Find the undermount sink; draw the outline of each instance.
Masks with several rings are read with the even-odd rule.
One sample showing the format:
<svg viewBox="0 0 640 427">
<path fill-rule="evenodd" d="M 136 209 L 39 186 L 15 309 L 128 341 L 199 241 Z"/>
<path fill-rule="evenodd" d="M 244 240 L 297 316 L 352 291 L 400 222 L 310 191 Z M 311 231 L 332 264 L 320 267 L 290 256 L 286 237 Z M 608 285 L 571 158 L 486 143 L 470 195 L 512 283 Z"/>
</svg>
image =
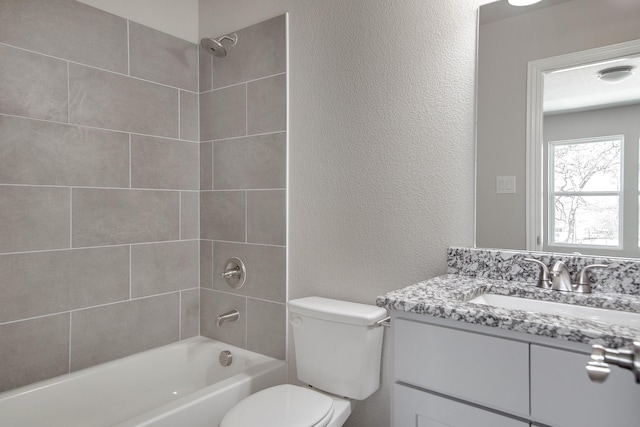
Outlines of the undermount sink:
<svg viewBox="0 0 640 427">
<path fill-rule="evenodd" d="M 518 310 L 563 316 L 587 320 L 618 324 L 634 327 L 640 327 L 640 313 L 636 313 L 590 307 L 546 301 L 494 294 L 483 294 L 467 302 L 514 310 Z"/>
</svg>

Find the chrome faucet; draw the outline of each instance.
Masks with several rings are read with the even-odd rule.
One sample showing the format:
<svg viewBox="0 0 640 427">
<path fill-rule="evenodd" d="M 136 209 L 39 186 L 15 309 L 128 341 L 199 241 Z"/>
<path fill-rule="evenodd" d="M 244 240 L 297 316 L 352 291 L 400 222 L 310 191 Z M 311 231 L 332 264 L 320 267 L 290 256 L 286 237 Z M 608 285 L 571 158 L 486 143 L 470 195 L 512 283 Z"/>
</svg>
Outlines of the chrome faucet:
<svg viewBox="0 0 640 427">
<path fill-rule="evenodd" d="M 219 315 L 216 318 L 216 326 L 220 326 L 225 323 L 238 320 L 239 318 L 239 312 L 236 308 L 232 310 L 227 312 Z"/>
<path fill-rule="evenodd" d="M 566 292 L 591 293 L 592 289 L 588 274 L 591 269 L 598 268 L 605 268 L 609 265 L 603 264 L 594 264 L 583 267 L 576 276 L 574 282 L 572 283 L 568 268 L 564 262 L 559 260 L 553 261 L 550 268 L 540 261 L 532 258 L 523 258 L 524 261 L 536 263 L 541 267 L 541 274 L 537 286 L 544 289 L 548 289 Z"/>
</svg>

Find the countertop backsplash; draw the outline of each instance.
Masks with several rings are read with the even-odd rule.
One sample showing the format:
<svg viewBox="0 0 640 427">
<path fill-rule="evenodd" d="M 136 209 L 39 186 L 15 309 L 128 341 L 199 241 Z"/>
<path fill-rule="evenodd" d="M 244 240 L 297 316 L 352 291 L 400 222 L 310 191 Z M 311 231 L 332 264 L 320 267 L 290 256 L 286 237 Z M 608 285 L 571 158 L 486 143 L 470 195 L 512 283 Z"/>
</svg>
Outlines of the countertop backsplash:
<svg viewBox="0 0 640 427">
<path fill-rule="evenodd" d="M 593 264 L 607 264 L 609 268 L 598 268 L 590 271 L 590 279 L 592 283 L 594 293 L 601 292 L 640 295 L 640 261 L 633 259 L 606 257 L 601 257 L 586 255 L 496 249 L 449 247 L 447 258 L 447 273 L 479 278 L 533 283 L 537 282 L 541 274 L 540 267 L 536 264 L 524 261 L 523 258 L 533 258 L 541 261 L 548 266 L 555 260 L 561 260 L 567 265 L 572 279 L 585 266 Z"/>
</svg>

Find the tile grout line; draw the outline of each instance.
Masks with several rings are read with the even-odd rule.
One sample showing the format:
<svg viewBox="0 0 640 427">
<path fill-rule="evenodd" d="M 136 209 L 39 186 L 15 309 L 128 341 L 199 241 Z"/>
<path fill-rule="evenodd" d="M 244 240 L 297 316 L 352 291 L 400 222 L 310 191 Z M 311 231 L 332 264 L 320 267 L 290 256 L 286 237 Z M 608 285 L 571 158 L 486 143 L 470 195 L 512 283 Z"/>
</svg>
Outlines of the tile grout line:
<svg viewBox="0 0 640 427">
<path fill-rule="evenodd" d="M 29 251 L 7 252 L 0 253 L 0 257 L 5 256 L 17 255 L 34 254 L 53 252 L 73 251 L 97 249 L 115 248 L 119 247 L 152 245 L 194 242 L 201 240 L 198 238 L 192 238 L 194 239 L 170 240 L 166 240 L 146 242 L 123 243 L 89 246 L 63 247 L 59 248 L 36 250 Z M 260 246 L 271 246 L 264 244 L 254 244 Z M 234 243 L 244 244 L 243 242 L 229 242 Z"/>
<path fill-rule="evenodd" d="M 133 248 L 131 244 L 129 246 L 128 244 L 129 254 L 129 301 L 132 300 L 132 256 Z"/>
<path fill-rule="evenodd" d="M 70 114 L 70 65 L 69 61 L 65 61 L 67 62 L 67 123 L 71 125 Z"/>
<path fill-rule="evenodd" d="M 129 166 L 128 170 L 129 174 L 129 189 L 132 189 L 132 137 L 130 132 L 128 135 L 129 155 L 128 161 L 129 163 L 128 167 Z"/>
<path fill-rule="evenodd" d="M 178 206 L 179 210 L 178 221 L 178 240 L 182 240 L 182 225 L 183 227 L 182 220 L 182 192 L 178 192 Z"/>
<path fill-rule="evenodd" d="M 72 320 L 73 312 L 69 310 L 69 338 L 68 359 L 68 371 L 70 374 L 71 370 L 71 363 L 72 353 L 71 348 L 72 348 L 71 344 L 72 340 Z"/>
<path fill-rule="evenodd" d="M 73 187 L 70 187 L 69 190 L 70 197 L 69 204 L 69 249 L 73 249 L 73 238 L 72 240 L 73 232 L 73 220 L 72 222 L 73 214 Z"/>
<path fill-rule="evenodd" d="M 10 117 L 25 120 L 35 121 L 59 125 L 65 125 L 101 131 L 134 135 L 167 140 L 192 144 L 199 144 L 199 141 L 188 140 L 167 136 L 148 134 L 119 129 L 103 128 L 89 125 L 85 125 L 72 122 L 63 122 L 38 118 L 2 113 L 0 113 L 0 116 Z M 274 132 L 278 134 L 283 132 Z M 258 135 L 250 135 L 253 136 L 260 136 Z M 229 139 L 235 139 L 234 137 Z"/>
<path fill-rule="evenodd" d="M 277 73 L 270 75 L 266 76 L 235 83 L 225 86 L 223 86 L 207 90 L 200 92 L 200 94 L 206 94 L 212 92 L 246 84 L 256 82 L 261 80 L 265 80 L 271 78 L 286 75 L 286 70 L 285 72 Z"/>
<path fill-rule="evenodd" d="M 129 77 L 131 73 L 130 71 L 131 65 L 130 42 L 130 20 L 127 20 L 127 74 Z"/>
</svg>

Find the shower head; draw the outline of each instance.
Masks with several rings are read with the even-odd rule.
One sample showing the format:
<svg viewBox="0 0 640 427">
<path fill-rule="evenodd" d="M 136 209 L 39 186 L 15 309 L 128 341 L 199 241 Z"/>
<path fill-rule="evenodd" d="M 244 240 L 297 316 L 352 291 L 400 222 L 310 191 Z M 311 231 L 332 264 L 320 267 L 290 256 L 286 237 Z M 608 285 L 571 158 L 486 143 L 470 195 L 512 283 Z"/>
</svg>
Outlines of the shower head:
<svg viewBox="0 0 640 427">
<path fill-rule="evenodd" d="M 230 36 L 225 35 L 218 39 L 206 38 L 202 39 L 200 44 L 202 48 L 203 48 L 215 57 L 224 57 L 228 54 L 221 42 L 224 40 L 231 40 L 231 46 L 235 46 L 237 43 L 237 34 L 234 34 Z"/>
</svg>

